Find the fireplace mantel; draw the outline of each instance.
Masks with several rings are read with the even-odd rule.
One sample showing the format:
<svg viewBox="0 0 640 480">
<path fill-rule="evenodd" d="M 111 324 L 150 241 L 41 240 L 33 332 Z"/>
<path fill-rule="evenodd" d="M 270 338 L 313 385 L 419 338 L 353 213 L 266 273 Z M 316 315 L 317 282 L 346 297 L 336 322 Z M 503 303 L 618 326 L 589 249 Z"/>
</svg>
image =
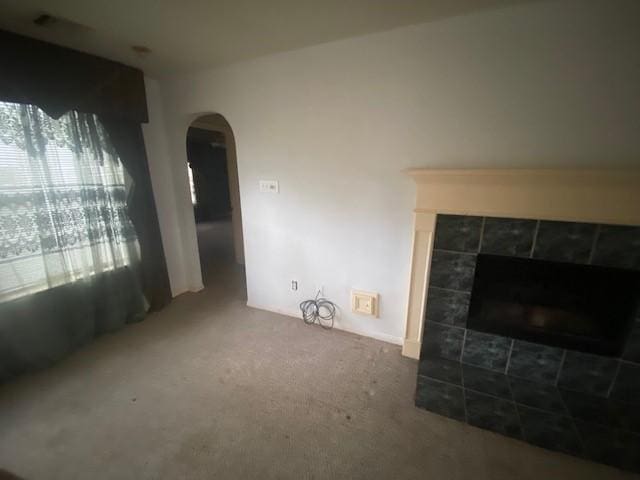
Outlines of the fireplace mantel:
<svg viewBox="0 0 640 480">
<path fill-rule="evenodd" d="M 640 170 L 603 169 L 412 169 L 406 172 L 416 181 L 417 189 L 414 228 L 413 250 L 403 355 L 413 358 L 419 358 L 423 328 L 430 260 L 433 247 L 436 214 L 453 214 L 582 222 L 605 224 L 640 225 Z"/>
</svg>

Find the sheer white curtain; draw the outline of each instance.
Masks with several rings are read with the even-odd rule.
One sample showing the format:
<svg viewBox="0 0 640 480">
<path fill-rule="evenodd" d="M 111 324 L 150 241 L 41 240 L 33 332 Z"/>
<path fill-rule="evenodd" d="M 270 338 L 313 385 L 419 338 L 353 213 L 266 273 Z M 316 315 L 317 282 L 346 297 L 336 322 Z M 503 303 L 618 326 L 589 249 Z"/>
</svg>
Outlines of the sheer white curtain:
<svg viewBox="0 0 640 480">
<path fill-rule="evenodd" d="M 126 212 L 127 186 L 125 171 L 104 130 L 95 115 L 70 112 L 56 121 L 34 106 L 0 102 L 0 302 L 5 301 L 63 284 L 89 278 L 98 273 L 123 267 L 139 259 L 139 249 L 134 228 Z"/>
</svg>

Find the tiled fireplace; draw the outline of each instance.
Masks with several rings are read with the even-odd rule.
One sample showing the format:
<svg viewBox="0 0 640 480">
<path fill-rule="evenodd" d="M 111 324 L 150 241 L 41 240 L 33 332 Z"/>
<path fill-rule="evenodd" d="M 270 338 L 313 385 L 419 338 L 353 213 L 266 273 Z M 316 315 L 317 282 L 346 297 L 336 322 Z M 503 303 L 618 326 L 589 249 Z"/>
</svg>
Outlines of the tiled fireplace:
<svg viewBox="0 0 640 480">
<path fill-rule="evenodd" d="M 411 288 L 404 355 L 420 355 L 415 402 L 418 407 L 548 449 L 558 451 L 640 473 L 640 196 L 637 172 L 611 174 L 541 171 L 444 171 L 428 171 L 419 178 Z M 527 296 L 525 276 L 552 272 L 534 297 Z M 501 307 L 510 319 L 505 328 L 492 324 L 492 320 L 502 320 Z M 588 306 L 583 308 L 579 294 L 589 284 Z M 506 290 L 513 290 L 513 301 L 501 294 L 500 281 Z M 603 307 L 609 298 L 614 302 L 609 316 Z M 481 309 L 483 301 L 499 309 Z M 539 304 L 529 305 L 531 298 L 540 298 Z M 486 279 L 499 282 L 486 288 Z M 525 329 L 514 328 L 520 318 Z M 483 299 L 487 290 L 495 295 Z M 497 273 L 486 274 L 497 265 Z M 559 336 L 553 329 L 559 325 Z"/>
<path fill-rule="evenodd" d="M 416 406 L 550 449 L 581 456 L 640 472 L 640 314 L 632 311 L 628 324 L 620 325 L 626 336 L 621 356 L 610 357 L 555 347 L 511 337 L 480 332 L 467 327 L 469 307 L 478 255 L 487 254 L 593 265 L 605 265 L 640 272 L 640 227 L 634 227 L 473 216 L 437 215 L 423 342 L 417 381 Z M 636 306 L 640 298 L 640 288 L 634 289 Z"/>
</svg>

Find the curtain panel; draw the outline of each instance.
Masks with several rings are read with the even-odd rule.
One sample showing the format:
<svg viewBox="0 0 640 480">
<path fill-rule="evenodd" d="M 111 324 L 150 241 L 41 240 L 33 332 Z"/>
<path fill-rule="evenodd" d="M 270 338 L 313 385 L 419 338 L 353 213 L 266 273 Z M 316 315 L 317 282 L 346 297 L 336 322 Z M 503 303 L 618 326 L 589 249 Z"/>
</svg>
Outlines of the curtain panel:
<svg viewBox="0 0 640 480">
<path fill-rule="evenodd" d="M 126 210 L 127 190 L 124 169 L 101 124 L 94 115 L 71 112 L 55 121 L 35 106 L 0 102 L 0 303 L 139 262 L 137 235 Z"/>
<path fill-rule="evenodd" d="M 161 308 L 170 301 L 171 295 L 141 128 L 147 118 L 144 78 L 141 71 L 114 62 L 6 32 L 0 31 L 0 237 L 0 381 L 32 369 L 48 365 L 100 334 L 144 318 L 147 311 Z"/>
<path fill-rule="evenodd" d="M 141 262 L 141 279 L 144 292 L 152 311 L 160 309 L 170 302 L 171 293 L 158 219 L 147 162 L 141 125 L 131 121 L 121 120 L 106 116 L 99 116 L 100 120 L 107 131 L 125 169 L 132 179 L 133 183 L 127 202 L 127 211 L 135 229 L 140 246 Z"/>
</svg>

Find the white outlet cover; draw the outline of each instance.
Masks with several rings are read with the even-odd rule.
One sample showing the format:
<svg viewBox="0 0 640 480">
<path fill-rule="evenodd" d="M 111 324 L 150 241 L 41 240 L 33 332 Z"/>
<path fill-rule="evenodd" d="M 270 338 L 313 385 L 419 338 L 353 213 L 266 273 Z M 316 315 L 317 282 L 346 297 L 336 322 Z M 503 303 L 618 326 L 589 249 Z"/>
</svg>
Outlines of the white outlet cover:
<svg viewBox="0 0 640 480">
<path fill-rule="evenodd" d="M 376 293 L 354 290 L 351 291 L 351 300 L 352 312 L 371 316 L 378 317 L 379 305 L 379 295 Z"/>
<path fill-rule="evenodd" d="M 259 180 L 259 191 L 262 193 L 279 193 L 279 182 L 276 180 Z"/>
</svg>

